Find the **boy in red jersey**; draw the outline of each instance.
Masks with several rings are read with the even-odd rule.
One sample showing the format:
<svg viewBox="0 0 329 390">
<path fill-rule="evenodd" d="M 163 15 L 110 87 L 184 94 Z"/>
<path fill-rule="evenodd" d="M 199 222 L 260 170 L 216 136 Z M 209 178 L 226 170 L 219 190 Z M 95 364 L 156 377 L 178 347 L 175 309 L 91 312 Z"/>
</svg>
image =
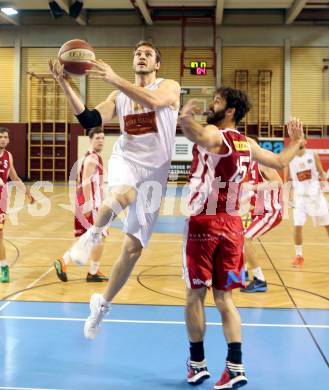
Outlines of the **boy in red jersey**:
<svg viewBox="0 0 329 390">
<path fill-rule="evenodd" d="M 239 198 L 240 188 L 249 167 L 251 157 L 262 164 L 277 169 L 283 169 L 295 155 L 303 138 L 302 124 L 297 120 L 292 120 L 288 127 L 291 142 L 285 150 L 278 155 L 259 147 L 256 142 L 239 133 L 235 128 L 237 124 L 250 109 L 249 99 L 245 93 L 235 89 L 222 87 L 217 90 L 207 119 L 208 125 L 204 127 L 194 120 L 193 115 L 195 108 L 193 100 L 189 101 L 182 110 L 180 121 L 184 134 L 195 144 L 193 150 L 193 159 L 191 168 L 190 183 L 191 188 L 190 205 L 193 213 L 187 221 L 183 252 L 183 262 L 184 274 L 187 286 L 186 321 L 190 344 L 190 354 L 187 381 L 192 384 L 200 383 L 210 376 L 204 354 L 203 340 L 205 333 L 205 323 L 204 304 L 207 288 L 212 287 L 214 300 L 222 318 L 224 335 L 228 344 L 228 351 L 224 373 L 213 388 L 218 389 L 239 388 L 247 383 L 242 362 L 241 343 L 241 323 L 239 314 L 232 299 L 232 288 L 244 287 L 243 252 L 243 228 L 239 210 Z"/>
<path fill-rule="evenodd" d="M 252 187 L 251 189 L 254 193 L 250 200 L 251 210 L 250 209 L 251 222 L 244 232 L 245 242 L 245 262 L 252 267 L 253 279 L 246 288 L 241 288 L 240 291 L 245 293 L 264 292 L 268 291 L 267 283 L 261 267 L 257 258 L 257 254 L 253 245 L 252 240 L 263 235 L 278 225 L 282 219 L 282 205 L 281 194 L 282 179 L 276 170 L 259 164 L 257 161 L 253 161 L 250 166 L 247 176 L 247 181 Z M 258 144 L 260 143 L 257 137 L 253 136 L 251 138 Z"/>
<path fill-rule="evenodd" d="M 79 237 L 86 232 L 89 227 L 93 225 L 95 216 L 104 198 L 103 167 L 103 162 L 100 154 L 103 150 L 105 138 L 103 128 L 92 128 L 88 134 L 91 145 L 85 155 L 79 170 L 76 194 L 75 227 L 75 237 Z M 103 236 L 102 240 L 92 249 L 90 256 L 90 267 L 86 277 L 86 282 L 101 282 L 109 280 L 99 269 L 100 263 L 100 259 L 102 255 L 105 237 Z M 54 261 L 54 265 L 58 278 L 64 282 L 68 282 L 67 273 L 67 265 L 71 260 L 70 249 L 65 254 Z"/>
<path fill-rule="evenodd" d="M 17 188 L 26 193 L 27 198 L 31 204 L 34 200 L 30 193 L 29 189 L 23 183 L 17 174 L 14 165 L 12 154 L 6 149 L 9 143 L 9 129 L 0 126 L 0 260 L 1 270 L 0 281 L 3 283 L 8 283 L 10 279 L 9 274 L 9 266 L 6 257 L 6 253 L 4 243 L 3 230 L 5 221 L 7 206 L 8 196 L 7 187 L 7 183 L 9 176 L 11 180 L 16 182 Z"/>
</svg>

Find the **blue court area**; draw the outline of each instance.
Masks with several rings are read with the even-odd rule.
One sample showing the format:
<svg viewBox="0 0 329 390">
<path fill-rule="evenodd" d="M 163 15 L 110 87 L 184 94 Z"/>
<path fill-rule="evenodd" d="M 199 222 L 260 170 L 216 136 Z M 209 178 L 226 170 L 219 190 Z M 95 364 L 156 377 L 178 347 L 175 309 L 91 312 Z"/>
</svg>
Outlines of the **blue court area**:
<svg viewBox="0 0 329 390">
<path fill-rule="evenodd" d="M 0 367 L 0 389 L 56 389 L 139 390 L 192 389 L 185 381 L 186 368 L 185 364 L 188 354 L 188 346 L 184 323 L 183 307 L 131 305 L 114 305 L 111 314 L 103 324 L 102 331 L 94 342 L 83 338 L 83 322 L 89 312 L 88 304 L 33 302 L 13 302 L 3 308 L 4 301 L 0 307 L 1 360 Z M 329 310 L 261 309 L 241 309 L 244 339 L 243 348 L 245 365 L 249 383 L 245 388 L 252 390 L 328 390 L 328 367 L 326 361 L 329 357 Z M 208 329 L 206 339 L 206 355 L 212 377 L 198 388 L 210 390 L 221 374 L 225 360 L 226 348 L 217 312 L 214 308 L 207 308 Z"/>
</svg>

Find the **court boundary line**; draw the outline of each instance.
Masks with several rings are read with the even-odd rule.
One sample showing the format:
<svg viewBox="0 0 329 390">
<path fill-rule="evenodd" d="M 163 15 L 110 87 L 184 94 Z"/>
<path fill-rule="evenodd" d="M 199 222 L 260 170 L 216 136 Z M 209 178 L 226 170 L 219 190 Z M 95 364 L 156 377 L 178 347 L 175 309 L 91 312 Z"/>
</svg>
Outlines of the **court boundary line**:
<svg viewBox="0 0 329 390">
<path fill-rule="evenodd" d="M 284 288 L 285 289 L 288 296 L 292 302 L 296 309 L 297 313 L 304 324 L 307 325 L 307 323 L 296 302 L 285 283 L 281 275 L 277 269 L 275 265 L 265 247 L 265 245 L 259 237 L 258 239 L 259 243 L 260 243 L 262 248 L 276 273 Z M 306 327 L 306 329 L 314 343 L 324 361 L 328 368 L 329 368 L 329 362 L 326 356 L 316 338 L 309 327 Z"/>
<path fill-rule="evenodd" d="M 32 282 L 23 290 L 14 295 L 12 299 L 6 302 L 2 305 L 0 307 L 0 312 L 13 302 L 16 302 L 16 299 L 20 296 L 27 290 L 33 287 L 42 279 L 46 276 L 53 270 L 53 266 L 52 266 L 40 276 Z"/>
<path fill-rule="evenodd" d="M 87 318 L 71 317 L 54 317 L 32 316 L 16 316 L 4 315 L 0 316 L 0 320 L 16 320 L 39 321 L 60 321 L 67 322 L 84 322 Z M 103 322 L 106 323 L 132 324 L 159 325 L 180 325 L 185 326 L 185 321 L 152 320 L 116 319 L 104 319 Z M 300 328 L 304 329 L 308 328 L 323 329 L 329 329 L 329 325 L 309 324 L 289 324 L 259 323 L 242 323 L 241 325 L 245 327 L 261 327 L 268 328 L 266 327 L 283 328 Z M 206 322 L 206 326 L 222 326 L 222 322 Z"/>
<path fill-rule="evenodd" d="M 1 387 L 0 385 L 0 389 L 9 390 L 64 390 L 66 389 L 62 389 L 44 388 L 46 387 L 40 388 L 23 387 Z"/>
</svg>

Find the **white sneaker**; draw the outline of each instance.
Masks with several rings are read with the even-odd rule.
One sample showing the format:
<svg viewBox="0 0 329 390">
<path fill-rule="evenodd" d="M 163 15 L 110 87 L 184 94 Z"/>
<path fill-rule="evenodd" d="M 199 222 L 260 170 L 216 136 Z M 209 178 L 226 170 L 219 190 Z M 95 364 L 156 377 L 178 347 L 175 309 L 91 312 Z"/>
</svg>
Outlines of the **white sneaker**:
<svg viewBox="0 0 329 390">
<path fill-rule="evenodd" d="M 90 308 L 91 314 L 87 319 L 84 326 L 84 332 L 85 338 L 92 340 L 95 339 L 100 327 L 100 324 L 104 317 L 110 312 L 111 306 L 105 306 L 101 304 L 101 300 L 102 294 L 92 294 L 90 302 Z"/>
<path fill-rule="evenodd" d="M 69 252 L 71 258 L 75 263 L 79 265 L 83 265 L 87 263 L 89 259 L 91 251 L 95 245 L 99 242 L 102 236 L 94 232 L 91 228 L 86 231 L 72 247 Z"/>
</svg>

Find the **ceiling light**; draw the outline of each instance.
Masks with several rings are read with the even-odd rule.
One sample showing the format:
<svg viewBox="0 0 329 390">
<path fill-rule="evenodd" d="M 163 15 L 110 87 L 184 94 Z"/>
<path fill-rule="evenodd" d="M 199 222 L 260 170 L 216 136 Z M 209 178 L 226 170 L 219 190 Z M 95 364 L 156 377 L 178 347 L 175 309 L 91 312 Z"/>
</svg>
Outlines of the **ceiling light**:
<svg viewBox="0 0 329 390">
<path fill-rule="evenodd" d="M 12 8 L 1 8 L 1 11 L 5 14 L 9 16 L 18 14 L 18 11 Z"/>
</svg>

